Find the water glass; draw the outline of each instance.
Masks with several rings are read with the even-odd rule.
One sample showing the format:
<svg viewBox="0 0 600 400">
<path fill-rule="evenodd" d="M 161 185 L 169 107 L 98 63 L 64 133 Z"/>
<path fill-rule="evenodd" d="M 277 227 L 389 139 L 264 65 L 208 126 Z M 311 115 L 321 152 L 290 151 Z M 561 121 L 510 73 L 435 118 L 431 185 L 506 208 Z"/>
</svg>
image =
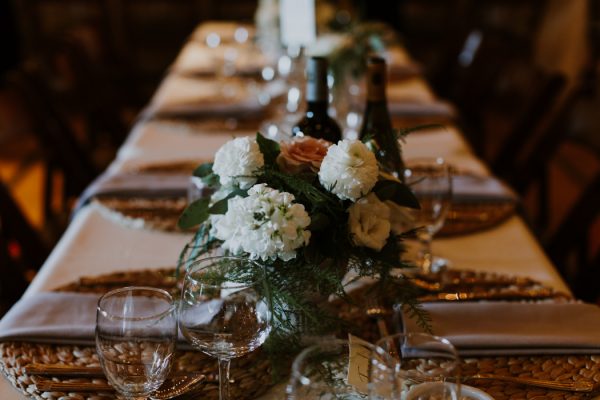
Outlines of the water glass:
<svg viewBox="0 0 600 400">
<path fill-rule="evenodd" d="M 422 248 L 416 265 L 426 272 L 431 271 L 435 272 L 445 265 L 446 261 L 441 259 L 434 259 L 431 248 L 433 237 L 442 227 L 451 204 L 452 192 L 452 176 L 448 164 L 441 158 L 425 158 L 407 161 L 404 174 L 405 180 L 418 199 L 421 207 L 419 210 L 411 210 L 410 214 L 412 218 L 411 224 L 412 228 L 418 228 L 417 235 Z"/>
<path fill-rule="evenodd" d="M 410 333 L 404 334 L 400 333 L 382 338 L 375 345 L 394 358 L 397 366 L 396 373 L 396 386 L 398 390 L 398 399 L 407 400 L 456 400 L 460 391 L 459 379 L 460 375 L 460 360 L 456 349 L 447 339 L 424 333 Z"/>
<path fill-rule="evenodd" d="M 163 290 L 149 287 L 126 287 L 108 292 L 100 298 L 97 308 L 96 331 L 96 347 L 104 373 L 112 386 L 127 399 L 144 399 L 161 386 L 167 378 L 173 357 L 177 335 L 176 308 L 169 293 Z"/>
<path fill-rule="evenodd" d="M 182 333 L 193 346 L 208 355 L 217 359 L 219 364 L 219 392 L 221 400 L 229 399 L 229 367 L 231 359 L 252 352 L 264 343 L 271 331 L 271 309 L 268 291 L 264 282 L 264 271 L 261 266 L 248 259 L 228 256 L 220 256 L 201 259 L 190 264 L 187 270 L 183 285 L 179 310 L 179 326 Z"/>
<path fill-rule="evenodd" d="M 339 399 L 354 400 L 365 399 L 380 400 L 395 399 L 395 386 L 394 361 L 384 350 L 364 341 L 326 339 L 303 350 L 295 359 L 292 366 L 291 378 L 286 390 L 288 400 L 322 400 Z"/>
</svg>

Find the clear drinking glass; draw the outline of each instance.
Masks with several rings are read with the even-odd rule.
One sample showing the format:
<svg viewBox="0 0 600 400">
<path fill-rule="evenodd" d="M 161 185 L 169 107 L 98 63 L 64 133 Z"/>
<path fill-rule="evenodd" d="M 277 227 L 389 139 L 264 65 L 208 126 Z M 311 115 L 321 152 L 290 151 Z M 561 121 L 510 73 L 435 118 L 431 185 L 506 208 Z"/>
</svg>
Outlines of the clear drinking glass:
<svg viewBox="0 0 600 400">
<path fill-rule="evenodd" d="M 406 182 L 419 200 L 421 206 L 420 210 L 411 210 L 410 215 L 414 218 L 411 222 L 412 228 L 418 228 L 417 235 L 421 245 L 421 250 L 416 264 L 425 272 L 436 271 L 446 264 L 446 260 L 433 258 L 431 247 L 433 237 L 443 226 L 448 210 L 451 204 L 452 192 L 452 176 L 448 164 L 441 158 L 424 158 L 407 161 L 404 174 Z"/>
<path fill-rule="evenodd" d="M 176 308 L 169 293 L 163 290 L 149 287 L 126 287 L 108 292 L 100 298 L 97 308 L 96 331 L 96 346 L 102 367 L 108 380 L 117 391 L 127 399 L 145 399 L 163 384 L 169 372 L 177 338 L 177 329 Z"/>
<path fill-rule="evenodd" d="M 208 355 L 217 358 L 219 366 L 219 380 L 220 400 L 229 399 L 229 368 L 231 359 L 252 352 L 264 343 L 271 330 L 271 309 L 268 292 L 265 286 L 262 267 L 248 259 L 224 256 L 201 259 L 189 265 L 184 281 L 179 309 L 179 327 L 186 339 L 196 348 Z"/>
<path fill-rule="evenodd" d="M 398 389 L 398 399 L 407 400 L 456 400 L 460 391 L 460 361 L 457 351 L 447 339 L 423 333 L 409 333 L 405 334 L 397 334 L 385 337 L 374 344 L 395 359 L 397 367 L 396 372 L 396 385 Z"/>
<path fill-rule="evenodd" d="M 291 378 L 286 390 L 288 400 L 331 400 L 335 399 L 354 400 L 365 399 L 380 400 L 395 399 L 396 390 L 395 385 L 394 360 L 382 349 L 363 341 L 356 342 L 334 339 L 326 339 L 303 350 L 295 359 L 292 366 Z M 356 372 L 349 375 L 349 370 Z"/>
</svg>

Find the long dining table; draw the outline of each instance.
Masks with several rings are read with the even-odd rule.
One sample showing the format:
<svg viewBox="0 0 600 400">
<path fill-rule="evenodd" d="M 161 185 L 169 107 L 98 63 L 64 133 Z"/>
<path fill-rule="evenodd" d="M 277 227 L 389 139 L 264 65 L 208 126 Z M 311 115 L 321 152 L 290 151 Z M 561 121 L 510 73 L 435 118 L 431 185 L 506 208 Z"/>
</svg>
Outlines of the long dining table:
<svg viewBox="0 0 600 400">
<path fill-rule="evenodd" d="M 205 123 L 197 123 L 194 119 L 156 118 L 165 108 L 173 107 L 164 115 L 171 115 L 188 107 L 194 107 L 194 98 L 215 120 L 230 118 L 220 115 L 220 99 L 215 99 L 215 81 L 195 70 L 210 69 L 204 55 L 218 50 L 207 47 L 204 40 L 208 29 L 204 23 L 191 35 L 174 64 L 168 71 L 153 97 L 101 179 L 134 173 L 150 166 L 178 163 L 198 163 L 211 159 L 218 148 L 234 136 L 255 135 L 261 124 L 225 129 Z M 84 276 L 94 276 L 120 271 L 132 271 L 175 266 L 182 249 L 191 237 L 190 233 L 148 229 L 122 217 L 95 202 L 91 201 L 80 204 L 64 234 L 25 292 L 24 298 L 73 282 Z M 451 267 L 484 272 L 531 278 L 559 292 L 570 293 L 568 288 L 524 221 L 518 214 L 514 214 L 492 228 L 468 234 L 437 238 L 433 241 L 433 253 L 451 261 Z M 484 176 L 492 174 L 483 161 L 477 158 L 457 126 L 450 123 L 444 126 L 409 135 L 403 145 L 404 157 L 443 157 L 458 169 Z M 408 103 L 420 104 L 439 101 L 422 76 L 417 75 L 390 84 L 389 93 L 392 98 L 396 92 Z M 241 84 L 234 96 L 240 96 L 232 113 L 250 114 L 269 106 L 255 102 L 256 88 Z M 24 398 L 6 379 L 0 379 L 0 400 L 15 400 Z M 269 60 L 249 57 L 236 61 L 244 65 L 255 63 L 265 65 Z M 400 52 L 398 63 L 412 62 L 406 52 Z"/>
</svg>

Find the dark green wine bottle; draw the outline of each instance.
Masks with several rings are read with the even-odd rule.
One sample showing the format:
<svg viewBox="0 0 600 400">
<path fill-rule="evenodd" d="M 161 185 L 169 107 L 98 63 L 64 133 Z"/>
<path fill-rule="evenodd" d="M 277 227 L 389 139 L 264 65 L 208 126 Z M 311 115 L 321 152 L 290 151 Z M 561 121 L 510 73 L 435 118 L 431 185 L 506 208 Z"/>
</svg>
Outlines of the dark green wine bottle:
<svg viewBox="0 0 600 400">
<path fill-rule="evenodd" d="M 387 105 L 386 94 L 386 63 L 384 59 L 380 57 L 370 57 L 367 63 L 367 72 L 366 76 L 367 88 L 367 103 L 362 125 L 359 136 L 361 140 L 369 139 L 371 149 L 375 152 L 377 158 L 384 170 L 402 180 L 403 178 L 404 164 L 400 152 L 398 140 L 393 129 L 390 116 Z"/>
<path fill-rule="evenodd" d="M 327 140 L 333 143 L 337 143 L 341 138 L 341 130 L 338 124 L 328 114 L 328 97 L 327 74 L 327 60 L 322 57 L 312 57 L 308 60 L 307 67 L 307 81 L 306 92 L 307 108 L 304 117 L 296 123 L 292 130 L 292 136 L 310 136 Z"/>
</svg>

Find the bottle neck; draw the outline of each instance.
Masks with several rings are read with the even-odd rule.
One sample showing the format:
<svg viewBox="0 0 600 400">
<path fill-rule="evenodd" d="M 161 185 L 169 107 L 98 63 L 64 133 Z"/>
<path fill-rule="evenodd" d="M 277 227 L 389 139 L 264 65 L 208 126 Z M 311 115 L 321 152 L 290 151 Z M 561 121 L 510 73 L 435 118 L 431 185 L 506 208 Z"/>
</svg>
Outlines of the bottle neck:
<svg viewBox="0 0 600 400">
<path fill-rule="evenodd" d="M 386 67 L 384 63 L 377 63 L 373 64 L 369 64 L 367 72 L 367 102 L 386 102 Z"/>
<path fill-rule="evenodd" d="M 327 69 L 326 60 L 313 58 L 309 60 L 307 68 L 307 75 L 306 98 L 307 102 L 328 102 Z"/>
<path fill-rule="evenodd" d="M 316 116 L 321 115 L 327 115 L 328 109 L 328 101 L 324 101 L 320 100 L 322 101 L 307 101 L 307 113 L 312 113 Z"/>
</svg>

